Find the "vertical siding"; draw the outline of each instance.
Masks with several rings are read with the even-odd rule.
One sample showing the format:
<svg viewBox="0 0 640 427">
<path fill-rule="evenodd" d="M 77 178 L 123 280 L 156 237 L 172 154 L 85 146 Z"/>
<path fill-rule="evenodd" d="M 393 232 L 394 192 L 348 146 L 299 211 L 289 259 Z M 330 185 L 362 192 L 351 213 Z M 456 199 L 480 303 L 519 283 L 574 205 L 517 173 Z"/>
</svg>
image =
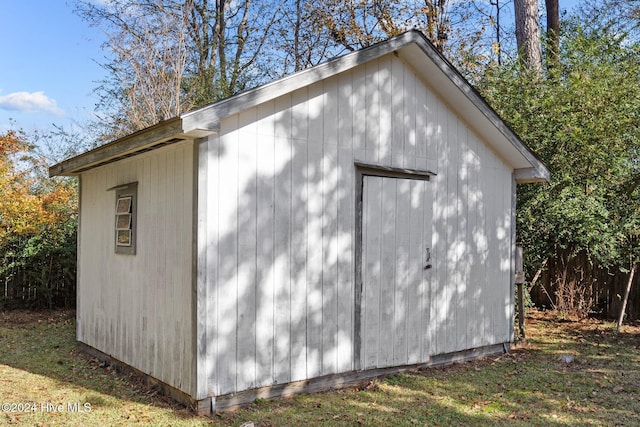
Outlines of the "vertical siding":
<svg viewBox="0 0 640 427">
<path fill-rule="evenodd" d="M 371 207 L 372 215 L 381 215 L 380 226 L 373 224 L 371 234 L 377 229 L 381 230 L 380 257 L 377 261 L 381 267 L 379 277 L 375 279 L 376 285 L 371 287 L 373 290 L 380 289 L 376 294 L 376 307 L 372 310 L 380 313 L 378 328 L 372 328 L 378 340 L 382 337 L 392 337 L 386 344 L 378 343 L 380 349 L 378 353 L 379 360 L 375 366 L 392 366 L 394 347 L 393 337 L 395 330 L 393 305 L 394 297 L 394 288 L 386 285 L 395 282 L 396 266 L 395 260 L 396 254 L 396 244 L 395 240 L 397 220 L 395 179 L 383 180 L 379 200 L 376 195 L 375 202 Z M 368 287 L 370 283 L 364 282 L 363 287 Z M 378 205 L 380 212 L 375 212 Z M 365 310 L 369 307 L 365 302 Z"/>
<path fill-rule="evenodd" d="M 432 183 L 423 181 L 412 181 L 409 191 L 410 199 L 410 205 L 407 209 L 409 216 L 406 222 L 406 232 L 408 237 L 407 246 L 406 309 L 407 320 L 406 325 L 407 363 L 412 364 L 422 362 L 422 352 L 424 332 L 428 329 L 423 327 L 424 323 L 424 317 L 428 312 L 428 298 L 425 280 L 425 274 L 430 274 L 431 270 L 424 267 L 432 261 L 427 261 L 427 247 L 430 247 L 431 231 L 430 233 L 431 223 L 429 219 L 428 225 L 429 231 L 425 238 L 425 218 L 431 208 L 431 199 L 429 189 L 433 187 Z M 415 199 L 421 201 L 419 206 L 415 203 Z"/>
<path fill-rule="evenodd" d="M 334 77 L 328 80 L 321 86 L 323 94 L 322 120 L 323 126 L 322 138 L 323 144 L 323 158 L 321 167 L 323 204 L 322 211 L 322 244 L 323 248 L 322 303 L 323 310 L 322 345 L 322 374 L 328 374 L 335 373 L 339 364 L 338 343 L 339 328 L 338 322 L 338 214 L 339 196 L 337 190 L 339 184 L 340 169 L 338 161 L 338 110 L 339 103 L 338 96 L 338 78 Z"/>
<path fill-rule="evenodd" d="M 78 293 L 81 300 L 78 310 L 78 339 L 83 342 L 181 390 L 191 394 L 195 386 L 192 375 L 194 359 L 192 348 L 192 264 L 193 142 L 185 142 L 86 172 L 82 177 L 80 226 L 82 231 L 80 238 L 79 265 L 82 274 L 79 278 Z M 115 193 L 106 189 L 134 181 L 138 181 L 138 206 L 137 255 L 115 255 L 114 250 L 114 217 Z"/>
<path fill-rule="evenodd" d="M 256 173 L 257 167 L 256 109 L 250 109 L 238 116 L 238 124 L 242 131 L 237 133 L 238 139 L 238 166 L 236 172 L 238 187 L 237 199 L 239 208 L 237 212 L 237 252 L 237 269 L 234 273 L 237 278 L 237 316 L 236 320 L 238 341 L 237 346 L 236 361 L 237 365 L 236 380 L 238 389 L 256 388 L 256 347 L 257 341 L 256 328 L 257 296 L 256 276 L 258 261 L 256 249 L 257 245 L 257 214 L 258 196 L 256 183 L 259 175 Z M 268 211 L 259 213 L 264 217 L 269 215 Z M 261 283 L 263 289 L 266 284 L 266 280 Z M 264 141 L 259 142 L 264 146 Z M 259 197 L 267 196 L 263 194 Z"/>
<path fill-rule="evenodd" d="M 397 57 L 389 55 L 223 120 L 219 135 L 208 138 L 207 165 L 200 170 L 208 176 L 200 205 L 207 205 L 204 249 L 206 292 L 201 292 L 207 312 L 201 322 L 206 334 L 206 389 L 218 395 L 270 384 L 278 384 L 354 369 L 355 245 L 355 161 L 406 168 L 429 169 L 437 174 L 430 182 L 404 183 L 406 188 L 393 188 L 387 181 L 366 188 L 370 222 L 393 231 L 394 241 L 385 243 L 363 229 L 362 244 L 373 261 L 365 260 L 362 273 L 365 282 L 395 281 L 401 285 L 378 294 L 363 294 L 364 307 L 380 306 L 381 297 L 394 301 L 379 317 L 362 317 L 362 366 L 368 367 L 427 361 L 433 355 L 509 340 L 510 304 L 509 287 L 510 257 L 511 171 L 425 83 Z M 405 208 L 417 191 L 422 194 L 425 205 L 420 214 Z M 381 335 L 389 333 L 393 341 L 380 351 L 369 351 Z M 431 269 L 425 270 L 427 248 L 431 254 Z"/>
<path fill-rule="evenodd" d="M 255 317 L 256 331 L 255 383 L 257 386 L 270 385 L 274 374 L 274 348 L 273 344 L 275 337 L 275 301 L 276 283 L 281 283 L 288 288 L 288 264 L 285 259 L 276 260 L 274 255 L 277 242 L 276 236 L 280 237 L 279 245 L 286 245 L 288 238 L 288 233 L 280 230 L 276 221 L 279 212 L 275 212 L 277 185 L 275 181 L 276 157 L 275 136 L 261 138 L 256 147 L 257 156 L 255 165 L 257 172 L 256 193 L 257 197 L 256 212 L 260 212 L 265 221 L 256 224 L 256 275 L 255 279 L 256 293 L 256 313 Z M 260 125 L 255 127 L 256 135 L 273 135 L 273 109 L 271 103 L 257 109 L 256 123 Z M 285 215 L 289 210 L 289 204 L 288 197 L 284 197 L 285 201 L 284 206 Z M 283 191 L 287 192 L 289 182 L 281 183 Z M 269 159 L 264 162 L 259 159 Z M 284 252 L 289 253 L 285 247 Z"/>
<path fill-rule="evenodd" d="M 308 164 L 309 148 L 307 141 L 309 137 L 309 129 L 307 91 L 303 89 L 292 94 L 289 104 L 276 100 L 276 125 L 279 129 L 280 141 L 283 146 L 290 146 L 291 157 L 280 160 L 291 170 L 291 189 L 290 254 L 290 286 L 288 294 L 282 295 L 283 309 L 290 308 L 290 313 L 282 312 L 281 317 L 282 321 L 281 326 L 285 341 L 277 340 L 276 345 L 281 346 L 283 352 L 288 352 L 281 357 L 283 362 L 279 366 L 279 374 L 275 379 L 280 382 L 295 381 L 308 378 L 307 363 L 308 348 L 307 341 L 307 278 L 309 234 L 300 230 L 306 230 L 308 222 L 307 205 L 310 193 L 307 177 L 313 172 Z M 284 342 L 290 342 L 289 348 L 284 348 Z M 286 299 L 289 295 L 289 306 Z"/>
<path fill-rule="evenodd" d="M 423 195 L 424 207 L 422 222 L 422 227 L 420 228 L 420 218 L 416 218 L 417 225 L 412 226 L 412 234 L 416 236 L 420 243 L 420 257 L 424 264 L 419 265 L 420 273 L 417 278 L 420 283 L 420 316 L 421 334 L 419 334 L 420 346 L 419 361 L 429 360 L 429 356 L 435 354 L 436 332 L 437 323 L 433 321 L 435 311 L 434 302 L 437 296 L 435 290 L 437 263 L 437 247 L 435 240 L 433 213 L 435 204 L 436 185 L 433 176 L 428 183 L 424 183 Z M 431 268 L 424 268 L 428 262 Z"/>
<path fill-rule="evenodd" d="M 352 175 L 353 165 L 353 151 L 355 127 L 353 94 L 354 86 L 352 73 L 337 76 L 337 108 L 336 113 L 338 126 L 335 131 L 338 145 L 337 154 L 337 174 L 335 178 L 340 189 L 335 195 L 337 227 L 335 248 L 337 264 L 336 288 L 337 312 L 336 337 L 336 372 L 350 371 L 353 367 L 353 353 L 354 345 L 352 341 L 354 300 L 354 268 L 353 259 L 355 250 L 353 246 L 355 230 L 354 218 L 355 218 L 354 200 L 346 195 L 355 195 L 355 183 Z"/>
<path fill-rule="evenodd" d="M 213 295 L 217 305 L 216 313 L 217 317 L 206 324 L 217 347 L 217 356 L 214 361 L 216 373 L 213 377 L 218 388 L 217 395 L 222 390 L 237 390 L 236 377 L 238 373 L 237 354 L 239 346 L 238 337 L 238 308 L 239 300 L 245 297 L 239 290 L 239 265 L 243 260 L 250 261 L 249 254 L 241 261 L 238 250 L 240 238 L 240 229 L 245 225 L 238 222 L 238 218 L 243 208 L 239 202 L 239 192 L 244 190 L 239 187 L 238 177 L 240 144 L 238 133 L 229 131 L 238 128 L 238 117 L 234 116 L 222 124 L 218 153 L 218 217 L 212 219 L 218 222 L 218 245 L 206 250 L 217 249 L 217 253 L 207 256 L 207 262 L 218 262 L 212 269 L 217 278 Z"/>
<path fill-rule="evenodd" d="M 381 329 L 380 320 L 383 314 L 381 310 L 380 292 L 371 292 L 381 288 L 382 274 L 382 266 L 381 259 L 382 249 L 381 240 L 382 234 L 375 231 L 383 229 L 382 218 L 382 203 L 383 179 L 367 181 L 367 186 L 363 186 L 363 197 L 369 202 L 363 205 L 363 218 L 367 218 L 366 222 L 370 227 L 364 227 L 362 240 L 363 250 L 363 273 L 363 283 L 367 284 L 366 289 L 363 285 L 362 310 L 363 316 L 361 325 L 363 369 L 379 366 L 378 338 Z M 381 315 L 370 315 L 374 313 L 380 313 Z"/>
<path fill-rule="evenodd" d="M 308 110 L 306 121 L 308 126 L 307 145 L 307 171 L 305 179 L 307 186 L 307 196 L 306 205 L 307 215 L 306 232 L 307 236 L 306 303 L 306 362 L 307 376 L 312 377 L 319 376 L 322 372 L 322 338 L 323 308 L 322 279 L 324 259 L 324 253 L 322 228 L 323 208 L 323 181 L 322 177 L 323 159 L 323 142 L 322 138 L 323 124 L 322 84 L 316 84 L 308 88 L 307 106 Z M 302 230 L 295 230 L 296 234 Z"/>
</svg>

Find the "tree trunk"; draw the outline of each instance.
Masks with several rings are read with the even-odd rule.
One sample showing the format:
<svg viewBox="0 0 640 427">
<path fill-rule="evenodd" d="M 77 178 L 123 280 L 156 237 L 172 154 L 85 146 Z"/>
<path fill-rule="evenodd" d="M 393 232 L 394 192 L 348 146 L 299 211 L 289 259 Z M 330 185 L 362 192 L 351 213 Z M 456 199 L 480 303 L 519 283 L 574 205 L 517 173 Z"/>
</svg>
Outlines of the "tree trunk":
<svg viewBox="0 0 640 427">
<path fill-rule="evenodd" d="M 537 0 L 514 0 L 515 19 L 516 27 L 516 37 L 518 50 L 525 66 L 538 74 L 541 74 L 542 68 L 542 55 L 540 37 L 540 30 L 538 14 Z"/>
<path fill-rule="evenodd" d="M 559 0 L 545 0 L 547 19 L 548 64 L 548 68 L 552 68 L 559 63 L 559 39 L 560 31 L 559 8 Z"/>
<path fill-rule="evenodd" d="M 619 333 L 621 327 L 629 296 L 633 279 L 636 269 L 637 264 L 634 263 L 631 269 L 628 281 L 619 316 L 617 326 L 617 332 Z"/>
<path fill-rule="evenodd" d="M 503 6 L 500 5 L 500 0 L 490 0 L 490 4 L 493 8 L 495 5 L 495 45 L 496 47 L 498 64 L 502 66 L 502 51 L 501 28 L 501 10 Z"/>
</svg>

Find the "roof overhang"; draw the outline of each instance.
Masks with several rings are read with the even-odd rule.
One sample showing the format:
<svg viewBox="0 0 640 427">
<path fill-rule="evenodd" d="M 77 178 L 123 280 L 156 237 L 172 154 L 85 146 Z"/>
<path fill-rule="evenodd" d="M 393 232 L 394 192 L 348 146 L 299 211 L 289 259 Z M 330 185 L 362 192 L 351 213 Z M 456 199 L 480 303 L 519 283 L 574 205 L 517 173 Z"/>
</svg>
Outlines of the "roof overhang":
<svg viewBox="0 0 640 427">
<path fill-rule="evenodd" d="M 97 167 L 169 145 L 183 141 L 206 137 L 217 132 L 217 129 L 185 128 L 182 118 L 178 117 L 163 122 L 101 146 L 49 167 L 49 176 L 72 176 Z"/>
<path fill-rule="evenodd" d="M 385 55 L 395 52 L 406 63 L 412 67 L 418 76 L 460 117 L 513 169 L 516 181 L 520 183 L 550 180 L 550 172 L 543 163 L 508 126 L 468 82 L 435 48 L 421 32 L 409 31 L 388 40 L 291 75 L 166 121 L 52 166 L 49 171 L 50 176 L 63 175 L 75 175 L 92 168 L 162 146 L 187 139 L 201 138 L 219 132 L 221 119 L 348 70 Z"/>
</svg>

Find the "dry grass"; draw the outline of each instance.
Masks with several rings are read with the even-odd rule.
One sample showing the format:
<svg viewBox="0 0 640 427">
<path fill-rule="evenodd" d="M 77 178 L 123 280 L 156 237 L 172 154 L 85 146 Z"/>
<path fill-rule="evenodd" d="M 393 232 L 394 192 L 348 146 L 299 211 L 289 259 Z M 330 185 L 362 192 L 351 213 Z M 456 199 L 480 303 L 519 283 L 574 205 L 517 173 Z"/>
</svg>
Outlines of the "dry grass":
<svg viewBox="0 0 640 427">
<path fill-rule="evenodd" d="M 131 378 L 78 352 L 74 337 L 75 325 L 72 312 L 18 312 L 0 312 L 0 402 L 33 405 L 24 412 L 3 411 L 0 415 L 0 424 L 52 426 L 57 425 L 155 425 L 162 426 L 239 425 L 249 420 L 261 426 L 306 425 L 428 425 L 603 426 L 640 425 L 640 326 L 625 326 L 622 334 L 616 336 L 615 325 L 594 320 L 578 321 L 533 311 L 528 320 L 529 342 L 515 346 L 511 354 L 437 369 L 431 369 L 372 382 L 362 388 L 269 401 L 260 401 L 245 409 L 208 418 L 194 416 L 184 408 L 158 395 L 136 378 Z M 564 354 L 573 357 L 571 364 L 560 360 Z M 86 412 L 71 412 L 75 403 Z"/>
</svg>

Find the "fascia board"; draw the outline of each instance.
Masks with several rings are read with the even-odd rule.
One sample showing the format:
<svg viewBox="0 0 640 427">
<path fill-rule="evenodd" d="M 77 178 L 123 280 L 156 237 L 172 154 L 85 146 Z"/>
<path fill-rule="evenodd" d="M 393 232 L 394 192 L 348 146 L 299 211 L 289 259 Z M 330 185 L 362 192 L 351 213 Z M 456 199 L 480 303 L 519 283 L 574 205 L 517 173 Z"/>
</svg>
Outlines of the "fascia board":
<svg viewBox="0 0 640 427">
<path fill-rule="evenodd" d="M 172 119 L 101 146 L 49 167 L 49 176 L 71 176 L 111 162 L 167 145 L 185 140 L 203 138 L 216 132 L 213 130 L 195 128 L 185 132 L 180 118 Z"/>
</svg>

